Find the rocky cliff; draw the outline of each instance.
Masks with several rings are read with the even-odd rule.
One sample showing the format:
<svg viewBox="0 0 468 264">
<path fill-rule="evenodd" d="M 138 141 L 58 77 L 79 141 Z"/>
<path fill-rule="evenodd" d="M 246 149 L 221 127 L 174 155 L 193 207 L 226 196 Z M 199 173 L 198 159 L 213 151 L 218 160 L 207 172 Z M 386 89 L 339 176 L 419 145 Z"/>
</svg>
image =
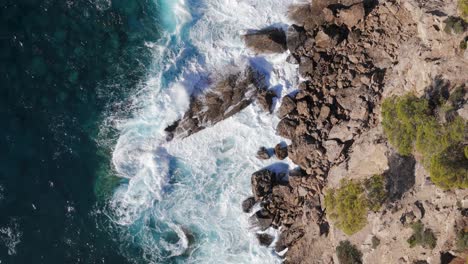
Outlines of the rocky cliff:
<svg viewBox="0 0 468 264">
<path fill-rule="evenodd" d="M 448 94 L 459 93 L 456 106 L 452 105 L 450 119 L 458 116 L 467 122 L 468 53 L 466 49 L 468 27 L 456 0 L 396 0 L 392 1 L 356 0 L 314 0 L 313 2 L 291 6 L 289 12 L 293 24 L 285 31 L 276 28 L 258 29 L 243 36 L 246 46 L 258 54 L 289 52 L 287 63 L 297 64 L 299 73 L 304 80 L 299 86 L 297 92 L 283 96 L 279 107 L 275 112 L 271 105 L 276 94 L 267 90 L 263 76 L 252 68 L 232 75 L 221 81 L 206 93 L 193 99 L 189 109 L 183 118 L 167 129 L 170 137 L 187 136 L 236 113 L 256 99 L 265 110 L 280 117 L 276 133 L 289 141 L 290 145 L 265 146 L 258 151 L 257 158 L 267 159 L 272 155 L 267 148 L 274 148 L 274 154 L 281 159 L 288 158 L 299 167 L 291 171 L 280 173 L 264 169 L 254 172 L 251 177 L 252 195 L 242 203 L 244 212 L 252 214 L 250 223 L 262 231 L 271 227 L 282 230 L 279 238 L 273 245 L 273 238 L 261 231 L 258 235 L 260 243 L 273 249 L 283 257 L 285 263 L 343 263 L 343 256 L 335 251 L 342 241 L 350 241 L 360 253 L 352 263 L 459 263 L 467 254 L 456 245 L 457 235 L 468 228 L 468 191 L 464 189 L 444 190 L 434 185 L 423 165 L 423 158 L 416 153 L 412 156 L 402 156 L 389 144 L 382 127 L 381 103 L 384 99 L 394 95 L 412 94 L 434 103 L 434 94 Z M 367 211 L 364 224 L 360 230 L 351 234 L 342 231 L 327 211 L 324 196 L 341 185 L 346 180 L 366 185 L 374 175 L 382 175 L 385 181 L 385 198 L 378 207 Z M 416 247 L 412 244 L 419 236 L 438 239 Z M 462 144 L 468 144 L 468 134 L 465 129 Z M 261 209 L 252 213 L 255 204 L 259 204 Z M 369 190 L 363 187 L 361 191 L 369 195 Z"/>
</svg>

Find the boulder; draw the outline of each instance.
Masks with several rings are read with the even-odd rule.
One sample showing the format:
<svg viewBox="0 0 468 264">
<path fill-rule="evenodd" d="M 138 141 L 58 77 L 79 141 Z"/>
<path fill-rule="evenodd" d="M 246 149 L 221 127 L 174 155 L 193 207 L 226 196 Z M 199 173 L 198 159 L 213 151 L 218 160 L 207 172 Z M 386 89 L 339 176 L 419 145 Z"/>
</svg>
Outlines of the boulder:
<svg viewBox="0 0 468 264">
<path fill-rule="evenodd" d="M 258 103 L 264 111 L 271 113 L 273 112 L 273 103 L 274 99 L 276 96 L 275 92 L 271 90 L 262 90 L 258 92 L 257 97 L 257 101 Z"/>
<path fill-rule="evenodd" d="M 263 209 L 261 209 L 249 218 L 250 223 L 254 228 L 258 228 L 259 230 L 263 231 L 269 228 L 271 225 L 273 221 L 273 215 L 270 214 L 267 210 Z"/>
<path fill-rule="evenodd" d="M 260 244 L 261 245 L 267 247 L 271 245 L 274 240 L 274 237 L 268 234 L 262 233 L 257 233 L 256 236 Z"/>
<path fill-rule="evenodd" d="M 349 28 L 351 28 L 358 24 L 358 22 L 359 22 L 364 19 L 365 13 L 364 5 L 362 2 L 357 4 L 353 5 L 349 8 L 344 9 L 340 9 L 338 14 L 339 18 L 337 19 L 337 23 L 341 23 L 346 25 Z"/>
<path fill-rule="evenodd" d="M 296 107 L 296 103 L 294 99 L 288 95 L 287 95 L 282 98 L 282 102 L 280 107 L 278 111 L 278 115 L 280 118 L 284 118 L 285 117 L 293 111 L 294 111 Z"/>
<path fill-rule="evenodd" d="M 304 28 L 296 25 L 292 25 L 288 28 L 287 35 L 287 47 L 288 49 L 291 53 L 296 52 L 297 49 L 306 41 L 307 37 L 306 32 Z"/>
<path fill-rule="evenodd" d="M 341 141 L 341 142 L 345 142 L 350 140 L 353 139 L 353 134 L 352 130 L 349 129 L 348 126 L 347 122 L 343 122 L 333 126 L 328 136 L 329 139 L 337 139 Z"/>
<path fill-rule="evenodd" d="M 280 143 L 275 146 L 275 154 L 278 159 L 283 160 L 288 156 L 288 146 Z"/>
<path fill-rule="evenodd" d="M 251 178 L 252 192 L 256 202 L 260 200 L 271 193 L 273 187 L 276 183 L 276 174 L 273 172 L 267 169 L 263 169 L 259 171 L 258 171 L 253 174 Z"/>
<path fill-rule="evenodd" d="M 268 150 L 268 149 L 264 148 L 266 147 L 262 147 L 257 151 L 257 155 L 256 156 L 258 159 L 265 160 L 270 158 L 270 154 Z"/>
<path fill-rule="evenodd" d="M 329 162 L 333 162 L 339 158 L 344 147 L 343 144 L 341 144 L 334 140 L 329 140 L 325 142 L 324 141 L 323 145 L 326 150 L 327 157 Z"/>
<path fill-rule="evenodd" d="M 277 128 L 277 134 L 285 138 L 292 139 L 294 135 L 295 129 L 298 124 L 297 121 L 291 119 L 285 118 L 278 123 Z"/>
<path fill-rule="evenodd" d="M 252 209 L 256 202 L 254 197 L 250 197 L 246 199 L 242 202 L 242 208 L 244 213 L 250 213 Z"/>
<path fill-rule="evenodd" d="M 281 53 L 285 52 L 287 48 L 286 41 L 286 36 L 285 32 L 281 29 L 277 28 L 268 28 L 266 29 L 256 30 L 248 33 L 245 35 L 243 37 L 247 47 L 251 49 L 257 53 Z"/>
</svg>

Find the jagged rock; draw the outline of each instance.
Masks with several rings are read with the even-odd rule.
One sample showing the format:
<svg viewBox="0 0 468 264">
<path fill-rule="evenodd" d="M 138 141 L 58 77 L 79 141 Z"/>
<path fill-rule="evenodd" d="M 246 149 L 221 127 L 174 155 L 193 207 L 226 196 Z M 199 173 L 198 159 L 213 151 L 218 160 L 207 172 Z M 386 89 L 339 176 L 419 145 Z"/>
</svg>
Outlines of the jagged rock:
<svg viewBox="0 0 468 264">
<path fill-rule="evenodd" d="M 326 150 L 326 152 L 328 159 L 329 162 L 333 162 L 338 159 L 341 154 L 342 151 L 344 146 L 336 141 L 334 140 L 331 140 L 324 142 L 324 147 Z"/>
<path fill-rule="evenodd" d="M 329 139 L 338 139 L 342 142 L 345 142 L 350 140 L 353 139 L 353 131 L 348 128 L 348 123 L 346 122 L 342 122 L 332 127 L 328 136 Z"/>
<path fill-rule="evenodd" d="M 281 252 L 303 236 L 304 236 L 305 231 L 301 228 L 291 228 L 282 232 L 276 244 L 275 249 L 277 252 Z"/>
<path fill-rule="evenodd" d="M 244 213 L 250 213 L 252 209 L 256 202 L 254 197 L 250 197 L 246 199 L 242 202 L 242 208 Z"/>
<path fill-rule="evenodd" d="M 294 133 L 295 129 L 298 124 L 297 121 L 291 119 L 285 118 L 278 123 L 277 128 L 277 134 L 285 138 L 291 139 L 294 135 Z"/>
<path fill-rule="evenodd" d="M 261 245 L 267 247 L 271 245 L 274 240 L 274 237 L 268 234 L 262 233 L 257 233 L 256 236 L 260 244 Z"/>
<path fill-rule="evenodd" d="M 276 155 L 278 159 L 283 160 L 288 156 L 288 146 L 280 143 L 275 146 L 275 155 Z"/>
<path fill-rule="evenodd" d="M 292 55 L 288 55 L 287 59 L 286 57 L 286 62 L 292 64 L 299 64 L 299 59 Z"/>
<path fill-rule="evenodd" d="M 273 215 L 270 214 L 267 210 L 263 209 L 261 209 L 252 216 L 249 219 L 250 224 L 254 227 L 259 229 L 263 231 L 269 228 L 271 225 L 273 221 Z"/>
<path fill-rule="evenodd" d="M 296 25 L 293 25 L 288 28 L 287 35 L 287 47 L 290 52 L 295 52 L 297 49 L 299 47 L 306 41 L 307 37 L 305 29 Z"/>
<path fill-rule="evenodd" d="M 270 158 L 270 154 L 268 150 L 268 149 L 264 148 L 266 147 L 261 147 L 257 152 L 256 158 L 257 157 L 259 159 L 265 160 Z"/>
<path fill-rule="evenodd" d="M 331 37 L 322 30 L 320 30 L 315 37 L 315 41 L 316 47 L 320 49 L 324 49 L 332 47 L 336 44 Z"/>
<path fill-rule="evenodd" d="M 338 23 L 342 23 L 351 28 L 358 24 L 358 22 L 364 19 L 365 12 L 363 3 L 359 3 L 351 6 L 350 8 L 344 9 L 339 10 L 339 16 Z"/>
<path fill-rule="evenodd" d="M 186 137 L 200 131 L 205 128 L 213 125 L 237 113 L 251 104 L 258 91 L 266 90 L 265 76 L 251 67 L 247 67 L 244 71 L 235 73 L 228 76 L 224 79 L 216 84 L 213 88 L 201 96 L 192 99 L 189 108 L 182 119 L 165 129 L 168 134 L 168 139 L 175 137 Z"/>
<path fill-rule="evenodd" d="M 278 111 L 278 115 L 280 118 L 284 118 L 294 110 L 295 110 L 296 106 L 295 100 L 288 95 L 287 95 L 282 98 L 282 102 L 280 107 Z"/>
<path fill-rule="evenodd" d="M 268 28 L 254 31 L 247 34 L 243 36 L 246 46 L 250 48 L 257 53 L 281 53 L 285 52 L 287 47 L 286 44 L 286 36 L 285 32 L 281 29 L 277 28 Z"/>
<path fill-rule="evenodd" d="M 276 183 L 276 174 L 273 172 L 267 169 L 263 169 L 259 171 L 258 171 L 253 174 L 251 178 L 252 192 L 255 199 L 257 201 L 261 200 L 262 198 L 271 193 L 273 187 Z"/>
<path fill-rule="evenodd" d="M 262 90 L 258 92 L 257 97 L 257 101 L 263 110 L 267 112 L 272 113 L 273 111 L 272 106 L 273 108 L 273 101 L 276 96 L 275 92 L 270 90 Z"/>
</svg>

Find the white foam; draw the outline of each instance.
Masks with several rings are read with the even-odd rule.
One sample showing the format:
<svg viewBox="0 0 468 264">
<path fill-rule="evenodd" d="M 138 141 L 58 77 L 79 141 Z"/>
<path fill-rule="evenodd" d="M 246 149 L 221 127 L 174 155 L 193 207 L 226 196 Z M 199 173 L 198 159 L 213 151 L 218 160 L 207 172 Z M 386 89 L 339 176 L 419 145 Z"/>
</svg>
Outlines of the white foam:
<svg viewBox="0 0 468 264">
<path fill-rule="evenodd" d="M 280 261 L 266 248 L 260 247 L 249 227 L 247 214 L 242 213 L 240 203 L 250 195 L 250 175 L 255 171 L 279 160 L 262 161 L 255 158 L 256 150 L 262 146 L 272 147 L 282 139 L 275 134 L 275 127 L 279 120 L 273 115 L 265 113 L 254 103 L 240 113 L 186 139 L 165 143 L 164 128 L 180 117 L 189 104 L 189 92 L 204 87 L 227 67 L 236 67 L 248 60 L 270 72 L 270 86 L 285 94 L 295 89 L 298 81 L 295 67 L 284 63 L 287 54 L 256 57 L 245 48 L 240 36 L 245 30 L 265 27 L 278 22 L 287 23 L 286 9 L 295 0 L 252 0 L 170 1 L 160 1 L 166 8 L 164 22 L 168 28 L 167 36 L 159 43 L 147 44 L 154 49 L 155 61 L 151 75 L 132 101 L 132 119 L 112 120 L 121 133 L 113 154 L 113 162 L 118 175 L 129 181 L 118 188 L 109 204 L 114 222 L 129 229 L 123 235 L 141 248 L 149 262 L 163 262 L 169 258 L 183 255 L 184 263 L 274 263 Z M 195 241 L 191 244 L 184 229 L 192 234 Z M 184 27 L 191 26 L 188 36 Z"/>
</svg>

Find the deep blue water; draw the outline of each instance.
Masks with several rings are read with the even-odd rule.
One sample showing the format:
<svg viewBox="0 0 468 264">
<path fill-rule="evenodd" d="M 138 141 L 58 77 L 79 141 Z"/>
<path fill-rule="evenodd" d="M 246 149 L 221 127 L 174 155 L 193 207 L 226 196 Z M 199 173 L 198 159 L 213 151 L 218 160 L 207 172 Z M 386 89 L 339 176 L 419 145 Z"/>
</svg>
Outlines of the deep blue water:
<svg viewBox="0 0 468 264">
<path fill-rule="evenodd" d="M 110 150 L 98 144 L 101 139 L 112 141 L 112 130 L 107 134 L 98 136 L 99 129 L 106 112 L 115 110 L 116 105 L 124 105 L 127 97 L 144 77 L 152 60 L 152 54 L 144 42 L 154 42 L 159 38 L 158 7 L 154 0 L 0 0 L 0 263 L 127 263 L 127 259 L 119 254 L 118 241 L 114 241 L 111 231 L 106 229 L 106 218 L 97 211 L 118 180 L 112 177 L 109 160 Z"/>
</svg>

